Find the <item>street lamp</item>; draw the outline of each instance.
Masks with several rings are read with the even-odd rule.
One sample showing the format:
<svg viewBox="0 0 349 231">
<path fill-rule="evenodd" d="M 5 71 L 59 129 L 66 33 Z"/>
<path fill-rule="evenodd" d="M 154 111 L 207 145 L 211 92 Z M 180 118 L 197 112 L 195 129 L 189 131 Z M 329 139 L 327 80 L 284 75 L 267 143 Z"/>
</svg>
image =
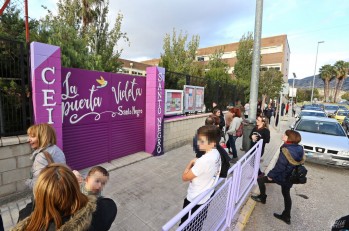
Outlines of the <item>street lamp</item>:
<svg viewBox="0 0 349 231">
<path fill-rule="evenodd" d="M 292 96 L 291 94 L 292 100 L 291 109 L 292 109 L 291 113 L 292 117 L 294 113 L 293 112 L 295 111 L 294 104 L 294 99 L 295 95 L 294 84 L 296 76 L 296 75 L 293 71 L 293 76 L 294 76 L 293 80 L 292 91 Z"/>
<path fill-rule="evenodd" d="M 311 97 L 311 103 L 313 103 L 313 95 L 314 89 L 315 77 L 317 62 L 318 51 L 319 45 L 320 43 L 324 43 L 324 41 L 319 41 L 317 45 L 317 50 L 316 55 L 315 66 L 313 78 L 312 90 Z"/>
</svg>

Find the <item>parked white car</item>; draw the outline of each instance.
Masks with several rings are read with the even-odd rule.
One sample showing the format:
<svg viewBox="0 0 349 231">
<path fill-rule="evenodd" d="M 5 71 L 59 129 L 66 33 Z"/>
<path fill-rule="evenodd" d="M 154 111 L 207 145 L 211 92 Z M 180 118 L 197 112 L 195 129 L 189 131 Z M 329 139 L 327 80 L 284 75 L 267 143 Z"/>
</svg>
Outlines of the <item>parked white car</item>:
<svg viewBox="0 0 349 231">
<path fill-rule="evenodd" d="M 297 131 L 301 134 L 302 139 L 300 144 L 303 145 L 305 153 L 307 160 L 329 165 L 335 165 L 340 166 L 349 167 L 349 139 L 341 125 L 334 119 L 321 117 L 314 117 L 302 116 L 292 128 Z"/>
</svg>

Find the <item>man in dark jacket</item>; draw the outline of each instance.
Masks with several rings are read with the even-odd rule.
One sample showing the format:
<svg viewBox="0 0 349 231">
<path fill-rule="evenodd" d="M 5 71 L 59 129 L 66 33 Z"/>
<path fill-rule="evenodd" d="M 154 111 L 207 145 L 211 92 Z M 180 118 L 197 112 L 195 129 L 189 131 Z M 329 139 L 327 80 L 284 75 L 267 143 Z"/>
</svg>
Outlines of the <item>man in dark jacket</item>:
<svg viewBox="0 0 349 231">
<path fill-rule="evenodd" d="M 301 136 L 298 132 L 291 130 L 287 130 L 283 136 L 283 140 L 285 143 L 281 146 L 280 151 L 279 157 L 273 169 L 269 172 L 267 176 L 262 177 L 257 180 L 259 187 L 260 191 L 260 195 L 250 197 L 256 201 L 265 204 L 267 196 L 266 191 L 265 183 L 276 183 L 280 185 L 282 190 L 282 194 L 284 198 L 284 211 L 280 214 L 274 213 L 274 216 L 288 224 L 290 224 L 292 200 L 291 201 L 290 190 L 293 185 L 289 179 L 293 170 L 296 165 L 300 165 L 304 163 L 304 151 L 302 146 L 298 144 L 301 140 Z"/>
</svg>

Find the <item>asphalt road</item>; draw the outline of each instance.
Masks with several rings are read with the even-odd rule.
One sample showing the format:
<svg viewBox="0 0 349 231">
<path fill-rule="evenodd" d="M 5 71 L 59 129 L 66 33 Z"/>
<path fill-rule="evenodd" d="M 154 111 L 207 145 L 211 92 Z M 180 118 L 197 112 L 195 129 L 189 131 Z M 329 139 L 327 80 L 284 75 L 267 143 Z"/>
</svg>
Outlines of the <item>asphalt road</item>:
<svg viewBox="0 0 349 231">
<path fill-rule="evenodd" d="M 273 212 L 282 213 L 284 206 L 281 191 L 281 187 L 275 184 L 271 184 L 267 185 L 267 192 L 268 196 L 266 205 L 258 203 L 255 208 L 245 230 L 248 231 L 295 230 L 312 230 L 316 231 L 325 230 L 331 230 L 331 227 L 336 219 L 349 214 L 349 169 L 345 169 L 336 167 L 319 165 L 314 163 L 305 163 L 308 170 L 308 182 L 304 185 L 295 185 L 291 190 L 291 196 L 293 204 L 291 214 L 291 225 L 286 224 L 273 217 Z"/>
</svg>

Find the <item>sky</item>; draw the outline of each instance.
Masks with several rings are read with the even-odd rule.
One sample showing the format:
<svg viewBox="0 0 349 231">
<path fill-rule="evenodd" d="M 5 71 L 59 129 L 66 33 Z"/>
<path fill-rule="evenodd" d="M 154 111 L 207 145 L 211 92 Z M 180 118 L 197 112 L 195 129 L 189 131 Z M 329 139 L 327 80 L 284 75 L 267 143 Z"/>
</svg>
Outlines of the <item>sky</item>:
<svg viewBox="0 0 349 231">
<path fill-rule="evenodd" d="M 108 20 L 112 23 L 119 12 L 123 14 L 122 31 L 127 33 L 131 46 L 123 42 L 119 43 L 118 49 L 123 48 L 122 58 L 138 61 L 160 57 L 164 35 L 172 33 L 173 28 L 188 34 L 190 39 L 193 35 L 200 35 L 200 48 L 231 43 L 239 41 L 243 34 L 254 31 L 256 0 L 221 0 L 217 1 L 201 0 L 179 0 L 173 1 L 155 0 L 139 1 L 123 0 L 110 0 L 110 12 Z M 318 74 L 318 69 L 325 64 L 333 64 L 339 60 L 349 61 L 349 0 L 264 0 L 263 7 L 262 38 L 284 34 L 287 35 L 291 53 L 290 57 L 289 78 L 293 77 L 292 73 L 296 74 L 297 78 L 302 78 L 314 75 L 314 69 Z M 47 0 L 43 3 L 39 0 L 29 0 L 29 16 L 38 19 L 46 13 L 40 6 L 44 5 L 54 12 L 57 8 L 56 4 L 57 0 Z M 319 44 L 316 69 L 315 64 L 318 41 L 325 41 Z"/>
</svg>

